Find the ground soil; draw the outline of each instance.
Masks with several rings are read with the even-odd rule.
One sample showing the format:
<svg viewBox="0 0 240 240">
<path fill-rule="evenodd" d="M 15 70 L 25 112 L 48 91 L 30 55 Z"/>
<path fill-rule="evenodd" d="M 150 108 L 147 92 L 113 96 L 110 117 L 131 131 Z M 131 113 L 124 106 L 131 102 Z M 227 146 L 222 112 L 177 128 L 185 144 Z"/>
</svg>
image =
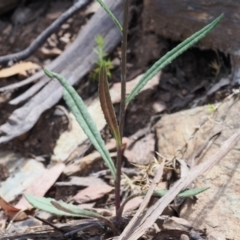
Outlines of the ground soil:
<svg viewBox="0 0 240 240">
<path fill-rule="evenodd" d="M 154 95 L 147 102 L 142 98 L 138 98 L 130 105 L 126 115 L 126 124 L 125 135 L 128 136 L 145 127 L 155 115 L 157 120 L 162 116 L 157 114 L 152 107 L 154 102 L 161 102 L 165 104 L 166 108 L 165 112 L 172 113 L 193 107 L 197 101 L 197 105 L 203 105 L 218 102 L 231 93 L 232 89 L 230 85 L 224 88 L 201 101 L 197 100 L 205 96 L 210 87 L 219 81 L 222 77 L 226 76 L 230 73 L 231 69 L 229 58 L 222 53 L 209 50 L 204 51 L 197 48 L 192 48 L 183 54 L 169 65 L 162 73 L 161 80 Z M 135 6 L 131 8 L 132 18 L 129 33 L 128 66 L 128 72 L 127 77 L 129 80 L 148 69 L 158 58 L 178 44 L 168 39 L 163 39 L 153 33 L 150 35 L 145 36 L 141 28 L 142 18 L 141 20 L 142 1 L 135 1 Z M 26 156 L 43 156 L 49 160 L 56 142 L 62 132 L 67 129 L 68 124 L 66 118 L 54 115 L 55 107 L 45 112 L 30 132 L 0 147 L 18 152 Z M 48 3 L 50 7 L 35 19 L 28 23 L 14 27 L 11 21 L 11 17 L 13 12 L 9 12 L 3 16 L 0 16 L 0 30 L 2 33 L 0 37 L 0 55 L 10 54 L 26 48 L 53 20 L 45 17 L 49 12 L 59 8 L 60 12 L 69 7 L 73 2 L 69 0 L 52 0 Z M 79 23 L 83 25 L 90 16 L 84 16 L 84 9 L 74 17 L 71 28 L 72 35 L 77 34 L 80 27 Z M 0 104 L 0 124 L 4 123 L 10 115 L 18 106 L 13 106 L 5 102 Z M 87 86 L 89 95 L 93 94 L 97 87 L 97 83 L 91 80 L 89 75 L 81 84 L 76 86 L 77 92 L 82 92 L 83 86 Z M 47 59 L 38 52 L 38 51 L 27 60 L 43 65 Z M 22 80 L 20 78 L 12 77 L 5 79 L 1 79 L 0 86 L 5 86 L 14 82 Z M 120 68 L 115 68 L 112 73 L 112 82 L 117 82 L 120 78 Z M 213 61 L 217 61 L 220 67 L 220 72 L 217 74 L 210 66 Z M 26 86 L 13 92 L 11 98 L 16 97 L 30 87 Z M 121 47 L 119 45 L 114 52 L 109 55 L 111 59 L 117 58 Z M 58 48 L 64 49 L 60 42 Z M 59 104 L 64 105 L 63 100 Z M 84 98 L 89 97 L 85 94 Z M 116 109 L 118 112 L 118 105 Z"/>
</svg>

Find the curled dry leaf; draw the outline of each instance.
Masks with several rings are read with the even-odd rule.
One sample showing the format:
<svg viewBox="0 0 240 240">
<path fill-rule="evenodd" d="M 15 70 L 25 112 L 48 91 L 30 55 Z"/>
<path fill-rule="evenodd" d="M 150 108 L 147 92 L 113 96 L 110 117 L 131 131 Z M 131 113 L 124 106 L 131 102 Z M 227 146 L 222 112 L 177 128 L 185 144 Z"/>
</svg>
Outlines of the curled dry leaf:
<svg viewBox="0 0 240 240">
<path fill-rule="evenodd" d="M 21 209 L 15 207 L 9 203 L 7 202 L 0 196 L 0 205 L 2 209 L 6 212 L 9 218 L 10 219 L 14 221 L 18 221 L 26 219 L 28 215 L 33 215 L 34 211 L 32 210 L 33 211 L 26 209 L 21 210 Z"/>
<path fill-rule="evenodd" d="M 109 89 L 107 74 L 105 63 L 103 64 L 102 65 L 100 70 L 99 83 L 99 98 L 102 110 L 108 126 L 117 142 L 117 145 L 120 147 L 122 143 L 121 142 L 121 138 L 118 124 L 114 108 L 113 107 L 113 106 L 110 94 Z"/>
<path fill-rule="evenodd" d="M 7 202 L 0 196 L 0 205 L 1 207 L 11 218 L 15 216 L 21 209 L 16 208 Z"/>
<path fill-rule="evenodd" d="M 30 62 L 23 62 L 16 64 L 8 68 L 1 69 L 0 72 L 0 78 L 5 78 L 19 74 L 21 75 L 25 75 L 26 77 L 26 71 L 33 69 L 37 69 L 41 68 L 40 66 L 34 63 Z"/>
</svg>

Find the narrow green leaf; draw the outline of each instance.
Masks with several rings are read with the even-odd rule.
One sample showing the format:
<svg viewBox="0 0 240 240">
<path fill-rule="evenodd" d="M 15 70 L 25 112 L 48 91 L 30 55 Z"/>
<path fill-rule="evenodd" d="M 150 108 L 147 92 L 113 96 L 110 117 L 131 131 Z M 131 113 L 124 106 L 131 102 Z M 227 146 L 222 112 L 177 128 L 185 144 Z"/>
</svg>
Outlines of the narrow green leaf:
<svg viewBox="0 0 240 240">
<path fill-rule="evenodd" d="M 161 197 L 165 195 L 168 191 L 169 190 L 157 190 L 153 192 L 153 195 L 156 196 Z M 146 192 L 143 193 L 147 194 L 147 190 Z"/>
<path fill-rule="evenodd" d="M 105 63 L 103 62 L 100 70 L 99 81 L 99 96 L 101 107 L 103 111 L 106 121 L 119 147 L 121 146 L 121 138 L 119 130 L 119 128 L 114 110 L 110 95 L 107 77 L 107 73 L 105 65 Z"/>
<path fill-rule="evenodd" d="M 63 85 L 64 89 L 63 96 L 68 106 L 76 118 L 81 127 L 90 140 L 94 146 L 98 151 L 102 157 L 105 162 L 105 163 L 110 170 L 115 181 L 116 175 L 116 170 L 113 162 L 110 156 L 109 152 L 106 148 L 103 140 L 102 139 L 101 135 L 96 126 L 89 113 L 88 112 L 87 108 L 81 98 L 72 86 L 60 75 L 52 72 L 45 69 L 45 74 L 50 77 L 58 79 L 61 84 Z"/>
<path fill-rule="evenodd" d="M 209 187 L 205 187 L 203 188 L 198 188 L 186 190 L 178 194 L 178 197 L 190 197 L 195 196 L 209 189 Z"/>
<path fill-rule="evenodd" d="M 139 81 L 128 97 L 125 104 L 129 104 L 138 94 L 145 85 L 151 79 L 161 70 L 166 66 L 169 64 L 177 57 L 206 35 L 206 34 L 212 30 L 221 19 L 223 17 L 223 13 L 211 23 L 206 26 L 199 31 L 194 34 L 190 37 L 188 38 L 166 54 L 151 67 L 144 75 Z"/>
<path fill-rule="evenodd" d="M 101 6 L 107 13 L 111 18 L 115 24 L 116 24 L 120 31 L 121 33 L 122 31 L 122 27 L 121 25 L 114 15 L 111 11 L 105 4 L 102 0 L 97 0 L 98 2 Z"/>
<path fill-rule="evenodd" d="M 199 188 L 191 189 L 180 192 L 177 196 L 178 197 L 189 197 L 196 196 L 196 195 L 201 193 L 209 189 L 209 187 L 205 187 L 203 188 Z M 135 194 L 131 195 L 126 199 L 125 200 L 119 210 L 121 214 L 124 208 L 127 203 L 128 202 L 135 197 L 148 194 L 147 193 L 147 191 L 145 191 L 138 194 Z M 160 197 L 164 197 L 162 196 L 166 195 L 169 190 L 157 190 L 153 192 L 153 196 Z"/>
<path fill-rule="evenodd" d="M 178 194 L 177 197 L 191 197 L 201 193 L 209 189 L 209 187 L 205 187 L 203 188 L 198 188 L 186 190 Z M 157 190 L 156 192 L 155 190 L 153 195 L 161 197 L 165 195 L 168 191 L 169 190 Z"/>
<path fill-rule="evenodd" d="M 113 223 L 106 218 L 99 214 L 95 212 L 88 210 L 81 209 L 76 206 L 72 204 L 68 204 L 63 202 L 55 201 L 57 200 L 50 198 L 38 197 L 28 194 L 24 195 L 26 199 L 33 207 L 50 213 L 55 215 L 62 216 L 78 217 L 87 218 L 97 218 L 105 222 L 113 231 L 116 235 L 120 235 L 119 234 Z"/>
<path fill-rule="evenodd" d="M 38 197 L 28 194 L 24 195 L 27 200 L 33 207 L 50 213 L 55 215 L 62 216 L 81 217 L 91 217 L 102 218 L 102 215 L 99 214 L 88 210 L 84 210 L 79 208 L 76 206 L 62 202 L 58 202 L 54 199 L 50 198 Z"/>
</svg>

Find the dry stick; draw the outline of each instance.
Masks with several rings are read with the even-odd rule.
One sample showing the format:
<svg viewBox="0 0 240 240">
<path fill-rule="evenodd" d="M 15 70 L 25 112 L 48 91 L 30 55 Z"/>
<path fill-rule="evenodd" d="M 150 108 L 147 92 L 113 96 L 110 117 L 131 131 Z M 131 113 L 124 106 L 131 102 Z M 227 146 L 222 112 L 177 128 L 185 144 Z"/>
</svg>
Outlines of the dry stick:
<svg viewBox="0 0 240 240">
<path fill-rule="evenodd" d="M 23 60 L 24 58 L 20 58 L 22 54 L 27 53 L 28 51 L 29 55 L 25 57 L 26 58 L 32 54 L 36 49 L 40 47 L 49 36 L 68 19 L 72 16 L 89 2 L 91 0 L 80 0 L 76 3 L 58 18 L 44 31 L 36 38 L 28 48 L 18 53 L 13 54 L 0 57 L 0 64 L 5 62 L 1 62 L 1 59 L 7 62 L 11 60 L 14 60 L 14 56 L 17 56 L 16 62 L 18 60 Z M 0 88 L 0 92 L 15 89 L 26 85 L 44 76 L 45 75 L 43 71 L 42 70 L 20 82 L 14 83 Z M 36 89 L 36 83 L 34 86 L 24 93 L 16 98 L 10 101 L 10 104 L 16 105 L 23 101 L 27 98 L 31 96 L 48 82 L 49 82 L 49 78 L 48 80 L 38 82 L 38 86 Z M 47 68 L 51 69 L 51 63 Z M 55 67 L 57 64 L 57 62 L 55 62 Z M 10 59 L 8 58 L 13 57 Z"/>
<path fill-rule="evenodd" d="M 79 232 L 86 232 L 88 230 L 89 233 L 91 230 L 92 229 L 96 229 L 97 226 L 98 228 L 97 227 L 98 231 L 100 227 L 102 229 L 105 227 L 103 226 L 99 223 L 93 223 L 91 224 L 87 224 L 84 226 L 80 226 L 76 229 L 70 231 L 64 234 L 64 237 L 72 237 L 73 239 L 73 235 Z"/>
<path fill-rule="evenodd" d="M 126 74 L 127 54 L 127 36 L 128 28 L 129 8 L 129 0 L 125 0 L 124 7 L 124 17 L 123 28 L 122 45 L 121 49 L 122 53 L 121 66 L 121 96 L 120 113 L 120 117 L 119 121 L 120 125 L 120 133 L 123 138 L 124 120 L 125 111 L 126 103 Z"/>
<path fill-rule="evenodd" d="M 136 213 L 127 226 L 122 234 L 122 235 L 129 232 L 135 226 L 137 221 L 138 221 L 139 217 L 143 212 L 146 208 L 147 204 L 148 204 L 150 199 L 153 194 L 154 191 L 162 176 L 165 162 L 165 160 L 163 160 L 159 167 L 159 168 L 148 191 L 142 203 Z"/>
<path fill-rule="evenodd" d="M 93 39 L 96 35 L 96 31 L 100 34 L 104 35 L 106 44 L 105 52 L 111 52 L 113 49 L 119 42 L 121 37 L 120 33 L 103 9 L 99 9 L 89 21 L 87 25 L 80 31 L 75 41 L 56 59 L 51 64 L 51 68 L 47 68 L 52 71 L 57 72 L 67 78 L 71 85 L 73 85 L 80 81 L 83 77 L 85 75 L 90 71 L 97 59 L 97 56 L 93 50 L 96 44 Z M 0 130 L 6 135 L 0 136 L 0 143 L 6 142 L 13 138 L 22 134 L 32 128 L 42 113 L 57 103 L 62 98 L 62 89 L 58 82 L 52 81 L 41 89 L 38 87 L 35 91 L 36 94 L 26 103 L 21 107 L 14 111 L 7 122 L 0 126 Z M 105 2 L 119 19 L 123 19 L 123 1 L 104 0 Z M 40 82 L 44 81 L 48 78 L 44 77 Z M 25 100 L 31 96 L 25 96 Z M 70 58 L 73 61 L 69 61 Z"/>
<path fill-rule="evenodd" d="M 24 86 L 44 76 L 44 74 L 43 70 L 40 70 L 40 71 L 31 76 L 26 79 L 19 82 L 18 82 L 11 84 L 8 85 L 0 88 L 0 92 L 11 90 Z M 41 87 L 45 85 L 49 80 L 47 82 L 46 80 L 44 84 L 43 82 Z M 13 100 L 11 102 L 15 100 L 13 98 Z M 12 104 L 16 104 L 18 103 L 14 103 Z"/>
<path fill-rule="evenodd" d="M 34 218 L 35 218 L 40 221 L 46 224 L 47 225 L 51 226 L 52 228 L 62 233 L 63 234 L 67 233 L 62 229 L 56 226 L 48 221 L 41 218 L 37 216 L 28 216 Z"/>
<path fill-rule="evenodd" d="M 71 17 L 89 2 L 89 0 L 78 0 L 76 3 L 65 12 L 57 19 L 46 29 L 31 43 L 29 47 L 20 52 L 8 55 L 2 56 L 0 58 L 0 64 L 4 64 L 10 62 L 8 61 L 12 61 L 16 62 L 20 60 L 24 60 L 25 59 L 35 52 L 46 40 L 49 36 L 53 33 L 67 20 Z"/>
<path fill-rule="evenodd" d="M 147 230 L 147 229 L 151 227 L 157 219 L 162 213 L 163 211 L 171 202 L 182 189 L 187 186 L 195 179 L 200 175 L 210 169 L 215 165 L 220 162 L 221 159 L 225 157 L 230 150 L 236 145 L 240 138 L 240 128 L 237 132 L 230 137 L 224 142 L 219 150 L 209 158 L 209 160 L 202 163 L 195 167 L 189 172 L 188 176 L 186 176 L 177 181 L 173 187 L 169 191 L 166 195 L 157 201 L 147 212 L 142 218 L 138 225 L 134 225 L 130 230 L 129 228 L 121 234 L 118 240 L 135 240 L 142 236 Z"/>
</svg>

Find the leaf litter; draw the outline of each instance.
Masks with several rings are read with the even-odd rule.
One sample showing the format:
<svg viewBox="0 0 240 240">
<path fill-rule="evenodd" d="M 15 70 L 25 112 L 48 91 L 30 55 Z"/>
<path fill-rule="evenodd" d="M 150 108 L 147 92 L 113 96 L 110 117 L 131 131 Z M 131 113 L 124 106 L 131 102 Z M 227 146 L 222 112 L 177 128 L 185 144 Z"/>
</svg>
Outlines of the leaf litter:
<svg viewBox="0 0 240 240">
<path fill-rule="evenodd" d="M 169 118 L 164 121 L 168 122 L 168 125 L 167 124 L 165 125 L 161 123 L 161 119 L 159 124 L 163 126 L 160 127 L 166 129 L 166 125 L 167 126 L 172 125 L 169 127 L 174 129 L 168 129 L 168 133 L 176 131 L 175 127 L 184 130 L 180 135 L 180 136 L 184 136 L 182 140 L 175 146 L 172 146 L 172 141 L 177 143 L 176 135 L 180 134 L 173 133 L 173 136 L 171 136 L 171 140 L 164 145 L 156 149 L 160 154 L 163 158 L 159 157 L 159 155 L 155 155 L 158 161 L 160 162 L 163 160 L 169 164 L 165 164 L 163 170 L 163 177 L 167 176 L 168 178 L 165 180 L 167 184 L 168 183 L 171 188 L 174 188 L 175 184 L 175 182 L 182 178 L 187 179 L 187 176 L 183 174 L 182 175 L 184 163 L 186 163 L 185 159 L 188 157 L 186 152 L 184 156 L 184 147 L 186 143 L 186 142 L 190 139 L 185 137 L 185 133 L 190 131 L 192 133 L 188 123 L 186 119 L 183 119 L 184 126 L 174 127 L 172 126 L 176 126 L 176 123 L 169 124 Z M 158 239 L 158 238 L 166 236 L 171 237 L 178 237 L 181 235 L 183 235 L 191 237 L 191 231 L 192 225 L 183 221 L 187 220 L 179 218 L 175 219 L 171 215 L 169 218 L 164 220 L 165 222 L 161 230 L 161 226 L 158 226 L 158 229 L 162 231 L 156 234 L 148 235 L 149 237 L 153 235 L 153 239 Z M 144 163 L 139 161 L 139 159 L 135 160 L 134 164 L 135 163 L 134 167 L 139 174 L 136 177 L 136 179 L 133 179 L 133 182 L 127 182 L 130 190 L 132 186 L 136 191 L 136 189 L 139 191 L 143 189 L 145 184 L 147 187 L 151 186 L 153 180 L 152 177 L 156 172 L 153 171 L 153 175 L 147 178 L 145 182 L 140 179 L 147 174 L 149 171 L 148 167 L 142 168 L 138 168 Z M 109 171 L 105 176 L 101 177 L 101 182 L 105 182 L 104 186 L 110 186 L 109 190 L 110 190 L 112 182 L 111 183 Z M 82 225 L 83 227 L 84 223 L 86 223 L 92 228 L 94 229 L 94 227 L 98 226 L 98 234 L 96 233 L 97 236 L 99 233 L 105 235 L 100 231 L 99 230 L 99 225 L 94 223 L 95 222 L 88 222 L 88 220 L 83 220 Z M 64 162 L 72 152 L 81 143 L 77 143 L 67 154 L 63 159 Z M 163 140 L 159 141 L 158 131 L 155 134 L 154 128 L 148 128 L 149 131 L 154 133 L 154 135 L 158 140 L 158 142 L 163 142 Z M 104 199 L 96 201 L 96 205 L 100 206 L 104 206 L 107 207 L 106 203 L 101 201 L 105 201 Z M 150 90 L 150 94 L 154 95 L 154 88 L 156 88 L 158 84 L 159 79 L 159 75 L 157 79 L 156 77 L 156 83 L 152 88 L 152 93 Z M 85 194 L 85 196 L 91 196 L 87 199 L 91 201 L 92 201 L 91 194 L 95 194 L 90 187 L 90 191 Z M 145 145 L 143 140 L 143 144 L 138 142 L 138 139 L 133 141 L 136 145 L 136 147 L 138 143 L 140 147 Z M 182 229 L 178 229 L 182 222 L 185 222 L 184 223 L 184 227 L 189 226 L 189 228 Z M 198 158 L 200 157 L 195 157 L 193 161 L 194 161 L 194 165 L 198 166 Z M 130 156 L 128 160 L 128 156 L 126 153 L 125 157 L 126 157 L 128 161 L 127 164 L 132 167 L 133 166 L 128 163 L 130 162 L 131 164 Z M 54 181 L 53 179 L 51 184 L 49 182 L 49 186 L 54 183 L 58 177 L 59 176 L 58 174 L 55 175 L 55 179 Z M 89 167 L 91 168 L 97 162 L 93 161 L 89 163 Z M 67 183 L 66 179 L 69 179 L 61 175 L 62 180 L 63 178 L 62 183 Z M 148 160 L 143 156 L 141 154 L 140 158 L 149 162 L 150 157 L 148 157 Z M 177 121 L 180 122 L 180 115 L 175 115 L 174 118 L 179 120 Z M 57 155 L 60 156 L 55 158 L 55 162 L 60 160 L 61 155 L 61 154 Z M 129 212 L 131 213 L 129 214 L 125 216 L 129 216 L 132 218 L 132 217 L 134 213 Z M 213 91 L 216 91 L 222 86 L 216 86 L 215 90 Z M 150 151 L 152 155 L 153 153 L 153 148 L 151 143 L 151 149 Z M 192 170 L 190 169 L 187 174 L 188 175 L 191 175 Z M 215 144 L 220 145 L 223 140 L 222 138 L 221 141 L 220 141 Z M 68 175 L 74 177 L 73 174 L 76 174 L 77 171 Z M 203 110 L 199 109 L 198 110 L 201 117 L 202 111 Z M 55 192 L 54 191 L 54 186 L 53 189 L 48 193 L 51 197 L 51 191 Z M 169 219 L 172 219 L 170 220 L 178 223 L 169 223 Z M 103 191 L 102 190 L 103 195 L 102 196 L 106 195 L 108 193 Z M 67 186 L 75 185 L 73 184 L 70 179 L 70 184 Z M 145 138 L 145 134 L 144 137 L 140 137 L 141 141 Z M 69 136 L 64 138 L 68 141 L 69 140 Z M 199 145 L 198 139 L 194 141 Z M 188 145 L 188 151 L 192 150 L 191 149 L 191 145 L 190 148 Z M 56 222 L 56 226 L 60 224 L 61 226 L 60 222 Z M 195 129 L 198 125 L 198 123 L 194 125 Z M 100 156 L 96 157 L 96 156 L 91 158 L 96 159 Z M 206 185 L 203 183 L 199 185 L 201 186 Z M 153 141 L 153 136 L 151 136 L 151 141 Z M 126 146 L 128 146 L 126 151 L 130 149 L 128 145 Z M 124 176 L 123 178 L 123 182 L 126 180 Z M 126 209 L 128 205 L 128 204 L 131 200 L 126 204 Z M 141 119 L 140 114 L 137 118 Z M 78 168 L 78 166 L 75 166 L 76 171 Z M 93 228 L 91 223 L 95 224 Z M 207 196 L 209 192 L 209 189 L 206 194 Z M 167 151 L 170 149 L 167 147 L 171 147 L 170 151 Z M 233 162 L 231 166 L 235 166 Z M 79 187 L 84 186 L 84 182 L 82 186 L 76 186 Z M 180 160 L 179 155 L 182 155 Z M 155 165 L 150 164 L 150 165 L 155 167 Z M 203 129 L 199 127 L 200 131 Z M 166 137 L 166 134 L 164 133 L 164 137 Z M 113 158 L 114 156 L 114 152 L 112 154 Z M 63 173 L 65 170 L 68 166 L 63 170 Z M 71 225 L 73 226 L 76 224 L 74 223 Z M 136 235 L 132 238 L 134 239 L 136 237 Z M 132 110 L 131 108 L 129 112 L 133 111 Z M 82 191 L 84 194 L 84 190 L 79 190 Z M 137 121 L 133 121 L 134 124 Z M 82 162 L 85 162 L 84 158 Z M 153 163 L 157 164 L 155 163 L 152 158 Z M 47 173 L 51 175 L 51 172 Z M 56 188 L 58 184 L 56 184 L 55 186 Z M 168 188 L 166 185 L 164 188 Z M 173 205 L 175 203 L 173 203 L 169 205 Z M 147 102 L 146 98 L 144 101 Z M 62 172 L 60 171 L 59 170 L 59 174 Z M 135 111 L 135 115 L 136 113 L 138 111 Z M 64 166 L 60 164 L 59 166 Z M 209 181 L 206 182 L 209 184 Z M 225 82 L 222 84 L 226 84 Z M 149 109 L 147 109 L 148 111 L 149 113 Z M 196 118 L 200 118 L 199 116 Z M 64 146 L 65 142 L 62 146 Z M 149 170 L 151 170 L 151 171 L 155 168 Z M 65 197 L 67 196 L 63 196 L 61 197 Z M 167 200 L 171 202 L 169 199 Z M 55 206 L 59 206 L 57 205 L 55 204 Z M 115 91 L 118 92 L 119 90 Z M 209 119 L 212 120 L 213 122 L 213 119 Z M 137 149 L 136 152 L 138 152 Z M 74 194 L 71 195 L 74 196 Z M 74 160 L 73 163 L 74 165 Z M 86 178 L 88 177 L 87 175 Z M 77 179 L 80 180 L 82 179 Z M 46 184 L 45 182 L 44 185 Z M 86 182 L 85 185 L 86 187 Z M 37 191 L 37 186 L 36 189 Z M 142 198 L 137 198 L 140 199 Z M 236 215 L 238 214 L 237 212 Z M 100 228 L 101 230 L 101 225 Z M 131 238 L 126 238 L 129 239 Z M 189 145 L 189 141 L 188 144 Z"/>
</svg>

